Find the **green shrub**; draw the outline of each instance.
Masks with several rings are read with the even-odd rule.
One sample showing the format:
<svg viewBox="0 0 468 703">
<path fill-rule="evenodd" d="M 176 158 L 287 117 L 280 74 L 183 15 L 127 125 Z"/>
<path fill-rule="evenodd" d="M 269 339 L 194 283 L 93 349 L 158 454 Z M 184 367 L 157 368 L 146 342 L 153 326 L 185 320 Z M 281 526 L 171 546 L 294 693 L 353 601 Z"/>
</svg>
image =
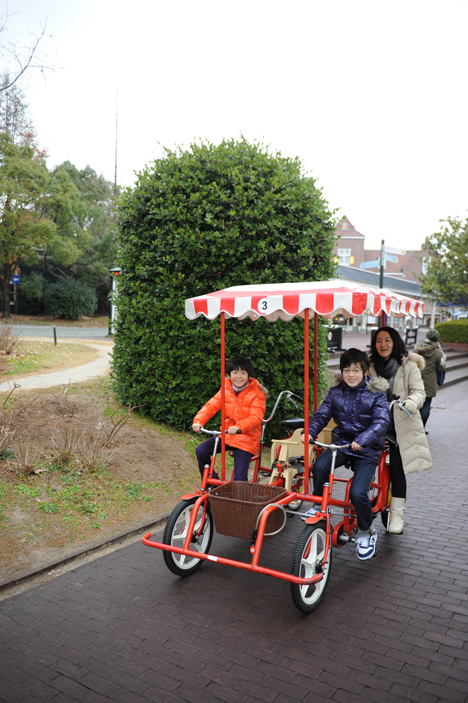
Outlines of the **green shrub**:
<svg viewBox="0 0 468 703">
<path fill-rule="evenodd" d="M 44 296 L 45 311 L 47 315 L 52 315 L 59 318 L 76 319 L 83 315 L 91 316 L 95 312 L 97 304 L 96 294 L 94 289 L 71 278 L 60 279 L 57 283 L 48 285 L 45 289 Z"/>
<path fill-rule="evenodd" d="M 438 323 L 435 326 L 440 335 L 440 342 L 445 344 L 450 343 L 468 343 L 468 319 L 461 319 Z"/>
<path fill-rule="evenodd" d="M 124 192 L 119 205 L 120 251 L 119 263 L 124 271 L 119 278 L 113 371 L 116 388 L 122 403 L 143 404 L 154 418 L 181 429 L 188 429 L 196 410 L 220 388 L 220 320 L 185 320 L 184 299 L 235 285 L 301 281 L 328 280 L 334 271 L 331 255 L 335 240 L 332 214 L 313 178 L 303 174 L 300 161 L 269 154 L 262 146 L 242 140 L 222 142 L 218 147 L 210 144 L 192 145 L 188 151 L 169 152 L 140 173 L 135 187 Z M 296 318 L 289 323 L 245 320 L 226 320 L 226 358 L 240 354 L 251 357 L 257 370 L 256 376 L 268 389 L 273 399 L 279 391 L 287 388 L 302 394 L 303 364 L 303 321 Z M 320 324 L 319 337 L 319 370 L 324 369 L 325 333 Z"/>
</svg>

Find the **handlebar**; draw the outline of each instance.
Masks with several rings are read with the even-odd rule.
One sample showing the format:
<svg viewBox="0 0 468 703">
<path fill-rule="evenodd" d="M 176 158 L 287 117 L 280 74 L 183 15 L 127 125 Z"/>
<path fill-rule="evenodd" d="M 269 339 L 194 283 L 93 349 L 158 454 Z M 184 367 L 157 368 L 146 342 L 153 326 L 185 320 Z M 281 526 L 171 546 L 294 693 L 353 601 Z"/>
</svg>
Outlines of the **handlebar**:
<svg viewBox="0 0 468 703">
<path fill-rule="evenodd" d="M 303 399 L 301 397 L 289 390 L 285 390 L 280 392 L 277 398 L 271 414 L 268 419 L 263 419 L 262 423 L 264 426 L 271 421 L 276 411 L 280 401 L 283 395 L 286 395 L 286 399 L 289 400 L 297 409 L 298 405 L 293 398 L 297 399 L 299 402 L 303 402 Z"/>
<path fill-rule="evenodd" d="M 396 404 L 400 410 L 404 411 L 412 420 L 412 414 L 408 411 L 404 405 L 404 402 L 401 402 L 400 397 L 398 394 L 393 394 L 392 398 L 394 399 L 389 404 L 390 410 Z"/>
<path fill-rule="evenodd" d="M 329 448 L 333 450 L 345 449 L 350 447 L 351 445 L 350 443 L 346 444 L 339 445 L 333 444 L 327 444 L 320 442 L 316 440 L 310 440 L 309 443 L 315 445 L 316 445 L 322 448 Z"/>
<path fill-rule="evenodd" d="M 200 427 L 199 431 L 208 435 L 213 436 L 221 436 L 221 431 L 211 430 L 209 430 L 203 427 Z M 242 434 L 242 432 L 239 428 L 235 434 Z M 227 430 L 225 432 L 227 435 Z"/>
</svg>

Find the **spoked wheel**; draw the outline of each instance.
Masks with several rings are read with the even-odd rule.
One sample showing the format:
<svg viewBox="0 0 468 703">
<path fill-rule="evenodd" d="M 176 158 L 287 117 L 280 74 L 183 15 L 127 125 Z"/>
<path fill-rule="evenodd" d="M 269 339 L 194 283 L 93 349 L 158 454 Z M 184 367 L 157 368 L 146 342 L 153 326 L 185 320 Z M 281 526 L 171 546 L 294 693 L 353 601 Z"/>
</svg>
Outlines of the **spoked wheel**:
<svg viewBox="0 0 468 703">
<path fill-rule="evenodd" d="M 313 525 L 306 525 L 303 529 L 296 544 L 293 555 L 291 567 L 291 574 L 304 578 L 310 578 L 320 573 L 324 576 L 321 581 L 308 585 L 290 584 L 291 594 L 295 606 L 303 612 L 312 612 L 318 607 L 322 600 L 329 580 L 332 560 L 332 550 L 330 545 L 327 558 L 324 563 L 326 539 L 326 524 L 324 520 Z"/>
<path fill-rule="evenodd" d="M 173 510 L 166 525 L 163 536 L 163 543 L 182 548 L 186 538 L 190 519 L 196 499 L 188 501 L 182 501 Z M 199 506 L 189 548 L 200 553 L 207 553 L 211 545 L 213 534 L 213 519 L 209 505 L 205 502 L 206 508 L 205 515 L 203 505 Z M 190 575 L 197 571 L 203 562 L 202 559 L 164 550 L 163 554 L 166 565 L 174 574 L 183 577 Z"/>
</svg>

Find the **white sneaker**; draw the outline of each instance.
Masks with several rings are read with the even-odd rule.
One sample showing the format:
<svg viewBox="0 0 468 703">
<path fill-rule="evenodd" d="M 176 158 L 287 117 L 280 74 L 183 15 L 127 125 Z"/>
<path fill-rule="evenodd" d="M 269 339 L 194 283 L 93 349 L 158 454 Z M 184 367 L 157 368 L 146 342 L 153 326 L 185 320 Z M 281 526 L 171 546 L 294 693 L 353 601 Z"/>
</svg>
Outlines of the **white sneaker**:
<svg viewBox="0 0 468 703">
<path fill-rule="evenodd" d="M 356 554 L 359 560 L 367 560 L 371 558 L 376 554 L 376 548 L 377 534 L 375 530 L 371 535 L 368 531 L 364 532 L 360 531 L 355 539 L 356 549 Z"/>
<path fill-rule="evenodd" d="M 301 520 L 304 521 L 308 518 L 311 517 L 315 516 L 317 512 L 318 512 L 316 508 L 313 507 L 311 508 L 301 516 Z"/>
</svg>

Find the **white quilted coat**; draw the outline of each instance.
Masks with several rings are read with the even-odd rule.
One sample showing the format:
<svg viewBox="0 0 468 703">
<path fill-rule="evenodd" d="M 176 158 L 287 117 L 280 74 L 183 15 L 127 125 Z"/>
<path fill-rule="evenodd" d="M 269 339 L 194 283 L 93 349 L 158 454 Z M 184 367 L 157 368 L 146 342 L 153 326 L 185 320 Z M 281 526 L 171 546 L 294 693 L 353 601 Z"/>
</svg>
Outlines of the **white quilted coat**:
<svg viewBox="0 0 468 703">
<path fill-rule="evenodd" d="M 400 450 L 405 474 L 421 471 L 432 467 L 432 461 L 424 428 L 419 411 L 423 404 L 426 396 L 421 372 L 425 364 L 423 357 L 411 352 L 408 357 L 404 357 L 395 375 L 393 389 L 393 393 L 398 394 L 401 400 L 405 402 L 405 408 L 412 414 L 411 418 L 397 406 L 393 407 L 394 420 L 397 440 Z M 376 376 L 373 366 L 371 366 L 370 375 Z"/>
</svg>

